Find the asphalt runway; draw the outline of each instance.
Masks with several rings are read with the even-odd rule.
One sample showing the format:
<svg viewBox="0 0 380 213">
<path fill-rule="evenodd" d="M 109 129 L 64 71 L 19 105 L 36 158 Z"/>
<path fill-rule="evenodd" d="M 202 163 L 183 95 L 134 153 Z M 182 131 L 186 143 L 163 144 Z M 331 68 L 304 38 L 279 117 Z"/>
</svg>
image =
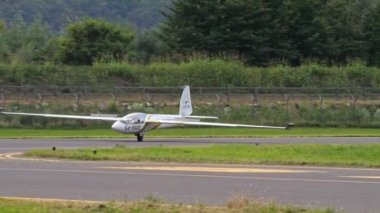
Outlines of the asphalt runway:
<svg viewBox="0 0 380 213">
<path fill-rule="evenodd" d="M 272 201 L 284 204 L 295 204 L 314 207 L 331 207 L 352 212 L 377 212 L 380 208 L 380 169 L 329 168 L 317 167 L 260 166 L 183 164 L 171 163 L 139 163 L 117 162 L 91 162 L 24 159 L 15 154 L 26 150 L 56 147 L 57 149 L 64 148 L 87 147 L 112 147 L 118 144 L 128 146 L 177 146 L 235 143 L 269 144 L 278 143 L 380 143 L 380 138 L 327 138 L 287 138 L 215 139 L 148 139 L 142 143 L 136 142 L 132 139 L 40 140 L 0 140 L 0 196 L 9 197 L 46 198 L 78 200 L 132 200 L 152 195 L 171 202 L 214 204 L 222 204 L 234 198 L 241 196 L 261 201 Z"/>
</svg>

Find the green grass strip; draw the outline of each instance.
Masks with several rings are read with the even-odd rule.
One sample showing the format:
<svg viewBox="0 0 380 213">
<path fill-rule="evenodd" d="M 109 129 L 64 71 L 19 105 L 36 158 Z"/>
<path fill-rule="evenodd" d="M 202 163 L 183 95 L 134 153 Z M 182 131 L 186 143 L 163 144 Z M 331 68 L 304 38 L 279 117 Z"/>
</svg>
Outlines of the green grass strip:
<svg viewBox="0 0 380 213">
<path fill-rule="evenodd" d="M 366 136 L 371 137 L 380 137 L 380 132 L 378 128 L 295 128 L 289 131 L 283 130 L 259 129 L 235 128 L 193 128 L 183 128 L 161 129 L 149 132 L 145 135 L 148 137 L 201 137 L 207 138 L 208 137 L 313 137 L 336 136 L 351 136 L 362 137 Z M 112 138 L 135 137 L 132 135 L 125 135 L 115 132 L 110 129 L 33 129 L 0 128 L 0 138 Z"/>
<path fill-rule="evenodd" d="M 380 145 L 374 144 L 340 145 L 318 144 L 292 144 L 270 145 L 229 145 L 217 145 L 193 147 L 154 147 L 140 148 L 116 147 L 109 149 L 97 149 L 94 155 L 94 149 L 58 150 L 54 151 L 50 150 L 33 150 L 24 154 L 27 156 L 49 158 L 60 158 L 82 160 L 100 160 L 123 161 L 167 162 L 196 163 L 238 164 L 260 164 L 283 165 L 307 165 L 330 166 L 365 167 L 380 167 Z"/>
<path fill-rule="evenodd" d="M 271 203 L 261 203 L 255 202 L 242 198 L 232 200 L 227 205 L 223 206 L 192 205 L 176 204 L 169 204 L 155 198 L 149 197 L 140 201 L 128 202 L 111 202 L 107 203 L 95 202 L 73 202 L 51 201 L 32 201 L 24 200 L 0 199 L 0 211 L 3 213 L 22 213 L 26 212 L 31 213 L 57 212 L 64 213 L 85 213 L 89 212 L 94 213 L 103 213 L 107 212 L 112 213 L 162 213 L 176 213 L 180 212 L 187 213 L 199 212 L 208 213 L 212 213 L 217 212 L 221 213 L 238 212 L 254 212 L 277 213 L 333 213 L 337 211 L 330 209 L 324 209 L 306 208 L 288 205 L 289 206 L 283 206 Z"/>
</svg>

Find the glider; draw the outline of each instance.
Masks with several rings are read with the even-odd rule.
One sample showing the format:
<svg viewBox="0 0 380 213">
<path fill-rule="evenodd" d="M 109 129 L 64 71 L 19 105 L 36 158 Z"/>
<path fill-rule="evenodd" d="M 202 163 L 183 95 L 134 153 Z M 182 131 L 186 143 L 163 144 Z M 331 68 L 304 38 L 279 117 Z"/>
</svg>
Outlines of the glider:
<svg viewBox="0 0 380 213">
<path fill-rule="evenodd" d="M 32 113 L 14 112 L 8 112 L 2 111 L 1 113 L 7 115 L 35 116 L 53 118 L 73 119 L 88 120 L 96 120 L 114 122 L 111 129 L 124 134 L 134 134 L 139 142 L 143 141 L 144 134 L 149 131 L 160 128 L 164 128 L 190 125 L 195 126 L 233 127 L 254 128 L 283 129 L 290 129 L 290 124 L 284 127 L 272 126 L 254 125 L 208 122 L 200 121 L 203 119 L 218 119 L 218 117 L 208 116 L 196 116 L 190 115 L 193 113 L 189 86 L 185 86 L 180 99 L 179 114 L 158 114 L 136 113 L 132 113 L 122 117 L 87 116 L 77 115 L 49 114 Z"/>
</svg>

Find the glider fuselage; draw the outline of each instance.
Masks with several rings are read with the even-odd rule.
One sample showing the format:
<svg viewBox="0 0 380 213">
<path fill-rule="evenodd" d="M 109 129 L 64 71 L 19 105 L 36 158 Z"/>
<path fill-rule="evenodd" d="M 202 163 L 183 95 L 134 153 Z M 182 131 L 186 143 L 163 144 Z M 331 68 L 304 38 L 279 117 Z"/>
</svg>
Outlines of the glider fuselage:
<svg viewBox="0 0 380 213">
<path fill-rule="evenodd" d="M 113 123 L 112 129 L 118 132 L 126 134 L 142 134 L 150 130 L 161 128 L 167 128 L 171 127 L 180 126 L 179 124 L 163 124 L 159 122 L 154 123 L 155 120 L 160 121 L 160 120 L 175 121 L 192 121 L 196 122 L 201 119 L 192 119 L 181 117 L 180 115 L 162 114 L 156 114 L 136 113 L 132 113 L 125 116 L 120 120 Z M 148 119 L 150 122 L 146 122 Z"/>
</svg>

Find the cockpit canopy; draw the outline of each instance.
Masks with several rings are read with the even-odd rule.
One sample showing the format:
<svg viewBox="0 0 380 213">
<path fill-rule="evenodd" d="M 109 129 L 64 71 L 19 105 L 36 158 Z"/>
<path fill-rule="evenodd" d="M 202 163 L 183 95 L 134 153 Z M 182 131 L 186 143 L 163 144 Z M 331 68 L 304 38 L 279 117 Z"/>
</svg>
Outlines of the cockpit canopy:
<svg viewBox="0 0 380 213">
<path fill-rule="evenodd" d="M 130 114 L 129 114 L 122 118 L 120 121 L 121 122 L 124 124 L 141 124 L 145 123 L 145 122 L 147 115 L 146 113 L 132 113 Z"/>
</svg>

